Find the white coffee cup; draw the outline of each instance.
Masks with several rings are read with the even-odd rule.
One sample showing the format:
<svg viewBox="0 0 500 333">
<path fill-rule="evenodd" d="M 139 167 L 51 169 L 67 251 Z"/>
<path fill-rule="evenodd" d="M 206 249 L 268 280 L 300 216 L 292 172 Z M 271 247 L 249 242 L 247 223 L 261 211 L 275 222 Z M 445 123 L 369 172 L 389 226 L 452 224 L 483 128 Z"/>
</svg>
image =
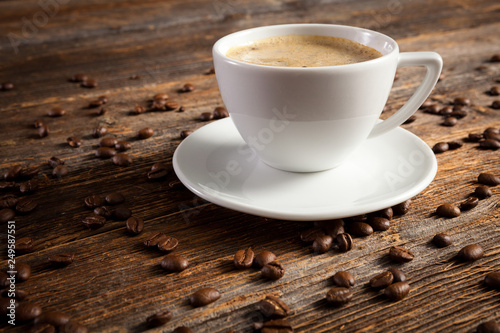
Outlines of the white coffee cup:
<svg viewBox="0 0 500 333">
<path fill-rule="evenodd" d="M 358 147 L 367 139 L 383 134 L 399 126 L 415 112 L 428 96 L 438 80 L 442 67 L 442 58 L 436 52 L 411 52 L 399 53 L 399 47 L 392 38 L 377 32 L 356 27 L 324 24 L 290 24 L 254 28 L 233 33 L 218 40 L 213 47 L 214 66 L 222 99 L 236 127 L 244 140 L 266 164 L 285 171 L 312 172 L 330 169 L 339 165 Z M 233 46 L 248 45 L 258 40 L 279 35 L 314 35 L 339 37 L 351 40 L 378 50 L 383 56 L 369 61 L 337 66 L 313 67 L 290 67 L 268 66 L 248 63 L 228 58 L 225 53 Z M 384 122 L 378 120 L 391 90 L 397 68 L 404 66 L 424 66 L 427 71 L 422 83 L 404 106 Z"/>
</svg>

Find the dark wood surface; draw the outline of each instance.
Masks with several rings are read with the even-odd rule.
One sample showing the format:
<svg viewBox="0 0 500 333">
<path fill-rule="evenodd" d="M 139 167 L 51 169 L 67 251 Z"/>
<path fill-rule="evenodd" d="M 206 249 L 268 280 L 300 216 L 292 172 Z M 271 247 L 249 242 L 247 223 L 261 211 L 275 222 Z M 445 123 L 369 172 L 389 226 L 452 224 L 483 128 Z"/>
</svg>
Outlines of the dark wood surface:
<svg viewBox="0 0 500 333">
<path fill-rule="evenodd" d="M 184 188 L 170 188 L 169 183 L 177 178 L 172 171 L 164 181 L 151 182 L 145 177 L 153 162 L 170 163 L 182 129 L 196 130 L 207 123 L 198 120 L 199 115 L 222 105 L 212 68 L 211 47 L 218 38 L 243 28 L 280 23 L 308 22 L 346 24 L 375 29 L 396 38 L 402 51 L 434 50 L 443 56 L 445 76 L 430 96 L 442 106 L 461 96 L 472 99 L 469 115 L 453 127 L 439 126 L 443 118 L 418 111 L 416 121 L 404 126 L 431 146 L 440 141 L 462 140 L 470 133 L 481 132 L 488 127 L 500 127 L 500 111 L 489 107 L 495 98 L 484 93 L 500 80 L 500 64 L 488 62 L 492 55 L 500 53 L 500 5 L 495 1 L 404 0 L 384 1 L 259 1 L 239 0 L 199 1 L 159 0 L 55 1 L 45 9 L 34 1 L 0 1 L 0 82 L 13 81 L 15 90 L 0 92 L 0 171 L 16 164 L 40 166 L 40 189 L 30 196 L 39 202 L 39 207 L 29 215 L 16 216 L 16 237 L 30 236 L 36 240 L 35 251 L 16 257 L 32 266 L 32 277 L 16 286 L 29 292 L 28 301 L 37 303 L 46 311 L 61 310 L 87 326 L 90 332 L 141 332 L 149 329 L 145 324 L 146 317 L 165 308 L 174 312 L 171 322 L 150 332 L 169 332 L 179 325 L 190 326 L 194 332 L 252 332 L 252 323 L 264 320 L 257 303 L 267 294 L 279 295 L 294 311 L 289 318 L 296 332 L 471 332 L 483 321 L 500 319 L 500 291 L 484 287 L 483 280 L 486 273 L 500 270 L 500 247 L 499 188 L 492 188 L 493 196 L 457 218 L 445 219 L 432 215 L 440 203 L 459 203 L 474 190 L 479 172 L 490 172 L 500 175 L 499 151 L 477 149 L 479 144 L 465 142 L 462 148 L 437 155 L 439 170 L 431 185 L 414 198 L 409 214 L 393 219 L 390 230 L 355 240 L 354 250 L 344 254 L 333 250 L 319 256 L 299 240 L 298 234 L 312 223 L 281 221 L 243 214 L 203 201 Z M 144 233 L 133 238 L 126 233 L 123 221 L 111 221 L 96 231 L 87 230 L 80 221 L 89 213 L 82 202 L 89 194 L 104 194 L 114 191 L 124 192 L 127 206 L 145 221 Z M 398 265 L 408 276 L 412 291 L 404 300 L 393 303 L 366 285 L 374 275 L 394 266 L 386 256 L 391 245 L 405 246 L 417 255 L 412 262 Z M 287 269 L 284 278 L 274 282 L 264 281 L 257 269 L 237 270 L 231 264 L 235 251 L 251 246 L 257 251 L 272 250 Z M 158 266 L 163 254 L 145 249 L 142 243 L 149 234 L 160 231 L 180 239 L 176 252 L 189 258 L 190 267 L 181 273 L 166 273 Z M 109 136 L 132 141 L 132 166 L 119 167 L 93 156 L 99 140 L 89 135 L 98 124 L 109 128 Z M 334 285 L 330 277 L 339 270 L 348 270 L 357 278 L 352 302 L 340 308 L 327 306 L 324 295 Z M 423 78 L 419 69 L 404 69 L 394 85 L 384 118 L 401 106 Z M 150 112 L 135 116 L 129 114 L 137 104 L 146 106 L 149 98 L 163 91 L 185 108 L 184 112 Z M 222 297 L 211 305 L 195 309 L 189 305 L 188 295 L 204 285 L 219 289 Z M 452 259 L 463 246 L 478 243 L 485 249 L 485 257 L 472 263 L 461 263 Z M 65 160 L 70 172 L 60 180 L 53 178 L 46 160 L 53 155 Z M 75 263 L 63 269 L 47 265 L 48 256 L 62 252 L 75 252 Z M 99 87 L 89 90 L 67 80 L 74 73 L 85 73 L 98 80 Z M 96 117 L 87 104 L 101 95 L 108 96 L 107 113 Z M 429 243 L 437 232 L 448 232 L 455 242 L 442 250 Z M 32 125 L 37 118 L 43 120 L 51 129 L 48 137 L 40 139 Z M 133 140 L 137 130 L 147 126 L 154 128 L 154 137 L 141 141 Z M 45 116 L 55 106 L 65 107 L 67 114 L 59 119 Z M 6 259 L 7 225 L 1 225 L 2 259 Z M 4 323 L 0 330 L 25 333 L 31 324 L 10 327 Z M 81 148 L 71 148 L 65 141 L 71 135 L 83 139 Z M 183 95 L 176 91 L 189 81 L 196 89 Z"/>
</svg>

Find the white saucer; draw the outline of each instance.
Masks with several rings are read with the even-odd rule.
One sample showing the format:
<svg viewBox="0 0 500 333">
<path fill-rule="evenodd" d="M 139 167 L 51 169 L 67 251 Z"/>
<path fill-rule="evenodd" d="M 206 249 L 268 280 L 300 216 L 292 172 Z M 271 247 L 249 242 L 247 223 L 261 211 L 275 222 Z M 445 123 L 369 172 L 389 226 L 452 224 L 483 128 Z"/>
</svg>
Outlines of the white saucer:
<svg viewBox="0 0 500 333">
<path fill-rule="evenodd" d="M 437 162 L 434 154 L 427 144 L 413 134 L 401 128 L 397 128 L 381 136 L 368 140 L 340 166 L 331 170 L 313 173 L 294 173 L 277 170 L 261 162 L 246 145 L 229 117 L 207 125 L 194 132 L 181 143 L 176 150 L 173 157 L 174 170 L 182 183 L 197 195 L 218 205 L 242 212 L 270 218 L 301 221 L 322 220 L 347 217 L 375 211 L 389 207 L 411 198 L 426 188 L 433 179 L 437 170 Z"/>
</svg>

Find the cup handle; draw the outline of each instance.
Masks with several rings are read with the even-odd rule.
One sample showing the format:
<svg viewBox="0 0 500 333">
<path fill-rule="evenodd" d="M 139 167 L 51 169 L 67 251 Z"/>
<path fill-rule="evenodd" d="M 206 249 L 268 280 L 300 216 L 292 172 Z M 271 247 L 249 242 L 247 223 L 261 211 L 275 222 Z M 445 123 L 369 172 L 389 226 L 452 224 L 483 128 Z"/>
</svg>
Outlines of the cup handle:
<svg viewBox="0 0 500 333">
<path fill-rule="evenodd" d="M 432 52 L 405 52 L 399 54 L 398 67 L 411 66 L 426 66 L 426 74 L 421 84 L 407 102 L 393 115 L 387 119 L 375 125 L 368 137 L 371 138 L 381 135 L 399 126 L 411 116 L 422 104 L 429 95 L 437 82 L 442 68 L 443 62 L 441 57 L 438 53 Z"/>
</svg>

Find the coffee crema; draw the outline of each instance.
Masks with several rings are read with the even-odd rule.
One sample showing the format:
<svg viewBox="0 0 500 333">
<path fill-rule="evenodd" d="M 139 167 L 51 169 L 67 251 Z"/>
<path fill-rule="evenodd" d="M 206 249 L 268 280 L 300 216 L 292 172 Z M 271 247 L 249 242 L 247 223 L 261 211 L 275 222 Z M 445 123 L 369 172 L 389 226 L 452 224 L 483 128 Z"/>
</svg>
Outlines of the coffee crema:
<svg viewBox="0 0 500 333">
<path fill-rule="evenodd" d="M 281 35 L 258 40 L 249 45 L 237 46 L 230 48 L 226 54 L 229 58 L 249 63 L 270 66 L 293 67 L 312 67 L 333 66 L 351 64 L 375 59 L 382 56 L 380 52 L 372 48 L 348 39 L 337 37 L 310 35 Z"/>
</svg>

